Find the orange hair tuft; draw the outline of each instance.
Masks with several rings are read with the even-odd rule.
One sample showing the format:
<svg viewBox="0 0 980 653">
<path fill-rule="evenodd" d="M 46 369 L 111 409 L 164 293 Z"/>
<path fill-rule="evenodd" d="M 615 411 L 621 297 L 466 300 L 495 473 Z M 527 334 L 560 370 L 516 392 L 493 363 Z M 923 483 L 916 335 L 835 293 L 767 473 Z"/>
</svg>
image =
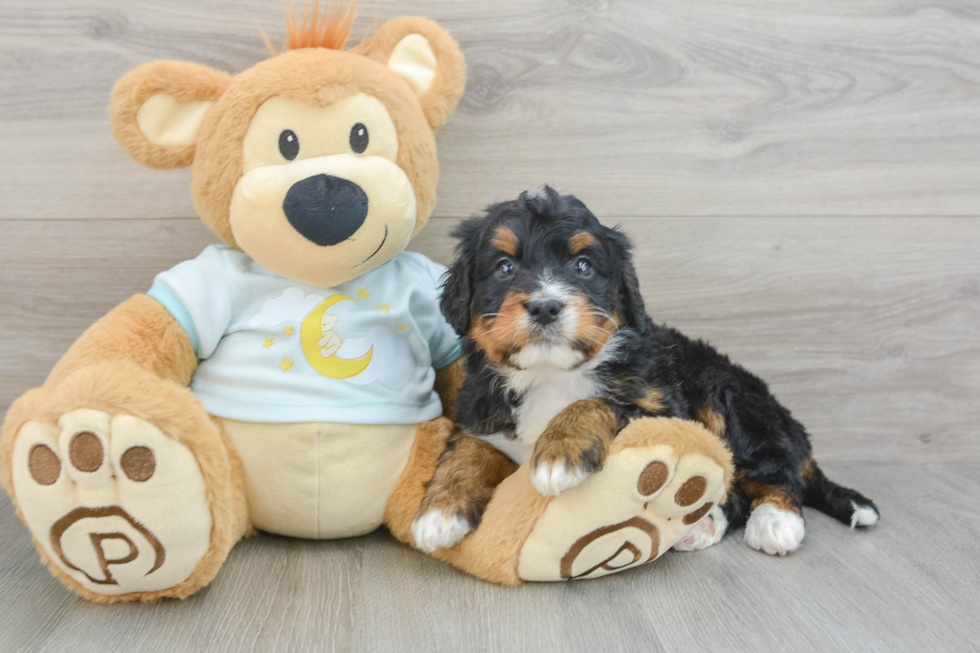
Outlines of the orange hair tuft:
<svg viewBox="0 0 980 653">
<path fill-rule="evenodd" d="M 298 15 L 292 1 L 283 0 L 286 28 L 286 35 L 281 52 L 298 49 L 322 47 L 341 51 L 348 40 L 351 28 L 356 17 L 356 0 L 346 7 L 343 0 L 331 11 L 331 0 L 326 0 L 321 12 L 319 0 L 313 0 L 311 9 L 309 0 L 303 0 L 302 17 Z M 367 52 L 370 40 L 366 37 L 363 41 L 348 51 L 359 54 Z M 263 30 L 262 37 L 274 57 L 277 53 Z"/>
</svg>

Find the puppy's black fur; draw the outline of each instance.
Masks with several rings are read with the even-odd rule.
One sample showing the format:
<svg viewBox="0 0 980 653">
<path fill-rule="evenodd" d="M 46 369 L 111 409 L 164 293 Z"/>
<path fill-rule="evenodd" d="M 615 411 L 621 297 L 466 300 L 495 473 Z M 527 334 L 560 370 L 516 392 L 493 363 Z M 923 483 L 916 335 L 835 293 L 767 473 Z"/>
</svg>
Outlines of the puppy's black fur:
<svg viewBox="0 0 980 653">
<path fill-rule="evenodd" d="M 582 354 L 580 365 L 588 365 L 602 397 L 615 414 L 620 427 L 640 416 L 669 416 L 701 421 L 724 440 L 733 453 L 736 475 L 724 510 L 731 529 L 744 525 L 751 510 L 765 502 L 800 513 L 802 505 L 811 506 L 851 526 L 856 507 L 878 508 L 862 494 L 829 481 L 812 459 L 808 432 L 771 393 L 765 383 L 702 341 L 690 339 L 673 328 L 655 324 L 647 314 L 630 253 L 631 243 L 622 232 L 602 226 L 580 200 L 546 187 L 488 208 L 486 214 L 461 223 L 453 233 L 459 240 L 457 258 L 445 280 L 441 310 L 464 341 L 467 377 L 457 397 L 457 422 L 463 431 L 477 437 L 494 435 L 518 438 L 516 419 L 524 395 L 508 388 L 507 375 L 520 364 L 519 353 L 530 343 L 567 341 L 568 347 Z M 540 324 L 528 318 L 529 301 L 545 282 L 560 285 L 579 305 L 579 322 L 593 320 L 574 334 L 555 334 L 555 324 Z M 602 461 L 582 461 L 585 471 L 593 471 Z M 485 328 L 505 321 L 510 327 Z"/>
</svg>

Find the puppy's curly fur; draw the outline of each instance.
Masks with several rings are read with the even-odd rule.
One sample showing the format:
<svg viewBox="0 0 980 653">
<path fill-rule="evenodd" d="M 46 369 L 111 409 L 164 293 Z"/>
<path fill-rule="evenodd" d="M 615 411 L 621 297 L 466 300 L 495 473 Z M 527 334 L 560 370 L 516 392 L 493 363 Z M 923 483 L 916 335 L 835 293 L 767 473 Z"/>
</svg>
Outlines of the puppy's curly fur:
<svg viewBox="0 0 980 653">
<path fill-rule="evenodd" d="M 580 200 L 544 187 L 488 208 L 486 214 L 463 222 L 454 232 L 459 241 L 456 260 L 448 274 L 440 307 L 464 342 L 467 377 L 457 397 L 457 423 L 462 435 L 482 439 L 518 463 L 530 460 L 535 484 L 541 492 L 556 494 L 601 468 L 610 441 L 631 419 L 644 416 L 667 416 L 697 420 L 725 441 L 733 453 L 737 474 L 723 512 L 729 529 L 744 525 L 752 512 L 765 504 L 770 525 L 774 509 L 794 521 L 787 529 L 802 536 L 801 506 L 811 506 L 849 525 L 872 525 L 879 515 L 873 502 L 859 493 L 829 481 L 812 458 L 810 440 L 803 426 L 775 399 L 764 382 L 705 343 L 653 322 L 646 312 L 626 235 L 602 225 Z M 458 447 L 443 454 L 440 470 L 421 511 L 445 510 L 475 527 L 489 491 L 500 479 L 500 466 L 470 465 L 473 458 L 457 455 Z M 446 479 L 465 478 L 480 503 L 461 507 L 458 501 L 437 501 Z M 781 554 L 798 546 L 799 540 L 767 546 L 762 535 L 764 550 Z"/>
</svg>

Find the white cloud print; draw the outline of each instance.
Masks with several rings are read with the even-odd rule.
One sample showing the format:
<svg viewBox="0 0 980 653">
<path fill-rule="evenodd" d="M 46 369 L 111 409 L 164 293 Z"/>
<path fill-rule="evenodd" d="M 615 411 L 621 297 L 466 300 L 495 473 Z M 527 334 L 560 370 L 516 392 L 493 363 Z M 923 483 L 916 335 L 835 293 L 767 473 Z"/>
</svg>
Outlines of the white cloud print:
<svg viewBox="0 0 980 653">
<path fill-rule="evenodd" d="M 364 338 L 346 338 L 336 355 L 341 358 L 351 359 L 363 356 L 372 346 L 374 347 L 371 362 L 363 372 L 346 380 L 357 385 L 365 385 L 378 381 L 391 388 L 403 387 L 409 380 L 414 369 L 418 366 L 406 341 L 393 335 L 387 328 L 376 326 L 370 329 Z"/>
<path fill-rule="evenodd" d="M 400 388 L 408 383 L 414 371 L 419 365 L 407 340 L 382 326 L 372 326 L 362 337 L 358 337 L 368 325 L 374 316 L 366 316 L 364 307 L 359 307 L 356 302 L 342 301 L 331 306 L 327 311 L 339 319 L 335 331 L 343 340 L 343 345 L 332 355 L 344 359 L 356 359 L 364 355 L 374 346 L 371 361 L 362 373 L 344 380 L 356 385 L 367 385 L 378 381 L 389 388 Z M 249 324 L 254 327 L 266 326 L 273 327 L 287 322 L 299 325 L 326 297 L 315 294 L 305 295 L 301 288 L 291 287 L 283 291 L 282 295 L 266 301 L 262 304 L 261 313 L 250 318 Z"/>
<path fill-rule="evenodd" d="M 325 297 L 315 294 L 305 295 L 301 289 L 296 287 L 290 287 L 283 291 L 282 296 L 263 302 L 261 313 L 251 318 L 249 322 L 250 326 L 275 326 L 288 322 L 301 322 L 307 314 L 323 301 Z"/>
</svg>

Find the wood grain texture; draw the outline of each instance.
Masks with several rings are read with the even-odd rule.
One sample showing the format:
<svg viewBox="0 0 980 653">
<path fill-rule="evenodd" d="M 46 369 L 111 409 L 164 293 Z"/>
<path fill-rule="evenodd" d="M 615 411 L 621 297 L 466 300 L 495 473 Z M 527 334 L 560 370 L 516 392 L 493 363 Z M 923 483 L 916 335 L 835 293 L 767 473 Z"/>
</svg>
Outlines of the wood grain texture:
<svg viewBox="0 0 980 653">
<path fill-rule="evenodd" d="M 980 6 L 972 0 L 796 0 L 762 3 L 728 0 L 693 3 L 683 0 L 503 0 L 487 3 L 377 0 L 365 4 L 355 32 L 364 33 L 375 20 L 416 13 L 437 19 L 458 38 L 469 62 L 469 83 L 457 114 L 439 136 L 442 175 L 438 216 L 464 216 L 486 203 L 547 181 L 590 197 L 595 209 L 607 215 L 979 215 L 980 206 Z M 236 73 L 266 57 L 254 19 L 277 40 L 282 26 L 279 3 L 266 0 L 171 0 L 146 4 L 119 0 L 5 0 L 0 7 L 0 196 L 0 218 L 171 218 L 192 216 L 187 171 L 153 172 L 131 163 L 112 140 L 106 114 L 109 91 L 117 78 L 138 64 L 156 58 L 188 59 Z"/>
<path fill-rule="evenodd" d="M 746 651 L 965 651 L 978 650 L 980 490 L 980 220 L 953 216 L 980 216 L 980 12 L 974 0 L 704 0 L 501 0 L 478 2 L 376 0 L 364 3 L 356 31 L 400 14 L 422 14 L 438 20 L 458 39 L 468 59 L 469 82 L 458 111 L 437 137 L 442 165 L 437 217 L 410 247 L 446 264 L 451 256 L 450 228 L 460 218 L 547 180 L 582 197 L 607 224 L 621 223 L 637 244 L 637 268 L 653 318 L 708 340 L 764 378 L 809 430 L 828 475 L 876 499 L 884 521 L 870 532 L 853 532 L 810 510 L 801 551 L 779 560 L 750 551 L 737 533 L 705 552 L 667 555 L 655 565 L 597 581 L 504 589 L 479 582 L 397 543 L 384 532 L 330 543 L 261 536 L 239 544 L 213 584 L 187 601 L 105 607 L 75 598 L 47 573 L 8 501 L 0 499 L 0 650 L 6 651 L 630 651 L 717 650 Z M 187 170 L 155 173 L 130 162 L 112 139 L 106 112 L 111 85 L 126 71 L 155 58 L 186 59 L 238 73 L 266 56 L 253 18 L 277 41 L 282 25 L 279 3 L 267 0 L 4 0 L 0 5 L 0 396 L 0 411 L 43 376 L 84 329 L 125 298 L 148 288 L 155 274 L 196 255 L 215 239 L 193 215 Z"/>
<path fill-rule="evenodd" d="M 821 459 L 882 460 L 938 460 L 979 459 L 980 381 L 980 220 L 956 218 L 780 219 L 665 218 L 620 220 L 637 245 L 637 268 L 652 317 L 706 339 L 769 382 L 778 396 L 809 429 Z M 148 289 L 155 274 L 196 255 L 215 239 L 197 220 L 77 221 L 26 220 L 5 222 L 6 238 L 0 241 L 0 306 L 0 408 L 43 380 L 49 369 L 84 329 L 125 298 Z M 455 220 L 437 219 L 410 246 L 445 264 L 450 260 L 453 245 L 448 234 Z"/>
<path fill-rule="evenodd" d="M 799 651 L 940 652 L 977 650 L 980 564 L 974 550 L 980 528 L 975 506 L 980 497 L 980 465 L 972 463 L 876 465 L 832 464 L 826 469 L 837 481 L 857 485 L 879 501 L 884 520 L 871 531 L 852 531 L 814 511 L 807 511 L 807 535 L 801 550 L 785 558 L 772 558 L 746 548 L 737 531 L 709 550 L 693 553 L 670 553 L 652 565 L 602 579 L 564 584 L 531 584 L 513 590 L 485 584 L 393 541 L 385 532 L 343 541 L 310 542 L 263 535 L 237 545 L 211 587 L 184 601 L 149 605 L 97 606 L 72 596 L 39 565 L 31 540 L 6 501 L 0 502 L 0 633 L 4 651 L 295 651 L 572 651 L 595 652 L 692 650 L 709 641 L 712 651 Z"/>
</svg>

